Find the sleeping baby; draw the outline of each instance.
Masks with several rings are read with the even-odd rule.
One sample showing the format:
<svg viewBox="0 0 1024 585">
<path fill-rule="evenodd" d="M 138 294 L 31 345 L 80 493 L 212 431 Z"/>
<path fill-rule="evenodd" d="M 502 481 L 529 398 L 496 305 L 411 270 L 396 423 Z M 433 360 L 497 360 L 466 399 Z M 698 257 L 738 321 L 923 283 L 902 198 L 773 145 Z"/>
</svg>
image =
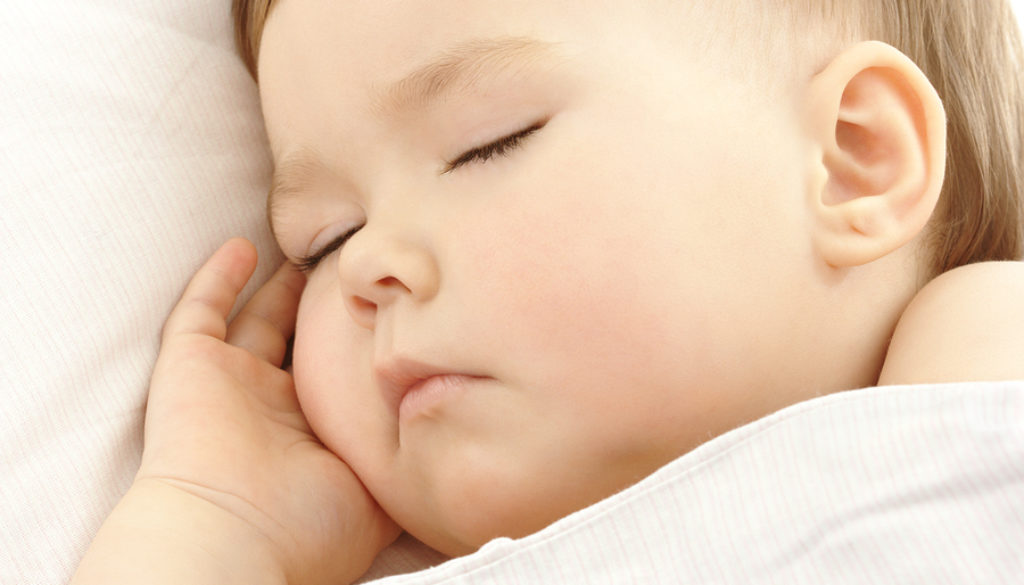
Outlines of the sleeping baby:
<svg viewBox="0 0 1024 585">
<path fill-rule="evenodd" d="M 229 323 L 227 314 L 256 265 L 255 250 L 243 240 L 230 240 L 199 270 L 167 321 L 150 391 L 143 459 L 136 481 L 97 536 L 74 582 L 342 583 L 354 581 L 401 529 L 449 556 L 470 553 L 495 537 L 521 537 L 618 492 L 713 437 L 790 405 L 829 393 L 888 384 L 1024 378 L 1024 265 L 1009 261 L 1022 256 L 1024 97 L 1020 41 L 1006 2 L 864 0 L 521 2 L 251 0 L 236 2 L 241 45 L 258 84 L 276 171 L 267 208 L 275 236 L 289 261 Z"/>
</svg>

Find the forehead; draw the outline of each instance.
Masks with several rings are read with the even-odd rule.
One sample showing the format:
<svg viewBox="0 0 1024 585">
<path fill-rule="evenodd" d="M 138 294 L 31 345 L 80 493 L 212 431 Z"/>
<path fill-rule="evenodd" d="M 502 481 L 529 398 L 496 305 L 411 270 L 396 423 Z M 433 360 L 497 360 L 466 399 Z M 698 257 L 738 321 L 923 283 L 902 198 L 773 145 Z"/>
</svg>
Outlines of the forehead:
<svg viewBox="0 0 1024 585">
<path fill-rule="evenodd" d="M 547 0 L 519 0 L 515 2 L 448 0 L 380 0 L 372 2 L 339 2 L 331 0 L 279 0 L 272 11 L 263 36 L 260 58 L 260 70 L 286 65 L 297 78 L 308 72 L 311 64 L 344 76 L 348 82 L 360 85 L 392 82 L 429 56 L 443 51 L 451 45 L 476 39 L 509 38 L 533 38 L 543 41 L 583 46 L 594 44 L 608 48 L 655 41 L 660 29 L 673 37 L 684 37 L 692 33 L 681 29 L 679 24 L 703 22 L 693 14 L 692 3 L 610 0 L 594 0 L 586 2 L 551 2 Z"/>
<path fill-rule="evenodd" d="M 278 0 L 264 30 L 259 61 L 260 86 L 273 146 L 275 138 L 274 120 L 281 111 L 301 117 L 302 112 L 288 111 L 301 101 L 306 112 L 374 112 L 396 102 L 417 100 L 429 87 L 444 87 L 448 81 L 513 60 L 524 60 L 540 55 L 536 48 L 557 46 L 560 52 L 573 55 L 576 67 L 608 60 L 607 56 L 634 50 L 637 46 L 670 43 L 693 38 L 691 24 L 701 22 L 690 3 L 594 0 L 587 2 L 551 2 L 547 0 L 519 0 L 515 2 L 439 0 L 379 0 L 372 2 L 339 2 L 332 0 Z M 457 67 L 468 56 L 473 67 Z M 314 95 L 314 84 L 320 86 L 323 95 Z"/>
<path fill-rule="evenodd" d="M 551 62 L 569 50 L 585 57 L 595 49 L 586 45 L 596 38 L 609 38 L 609 31 L 601 29 L 623 18 L 612 18 L 609 5 L 597 17 L 582 3 L 552 3 L 527 0 L 519 2 L 383 1 L 354 3 L 319 0 L 280 0 L 275 6 L 264 30 L 259 65 L 261 94 L 270 142 L 277 162 L 290 157 L 294 145 L 287 144 L 287 139 L 303 133 L 307 143 L 325 144 L 331 140 L 326 134 L 328 117 L 336 132 L 341 124 L 366 126 L 366 121 L 397 116 L 462 93 L 497 73 L 511 74 Z M 374 137 L 365 135 L 364 146 Z"/>
<path fill-rule="evenodd" d="M 453 44 L 469 40 L 502 37 L 535 37 L 540 39 L 565 33 L 556 23 L 562 19 L 558 11 L 530 9 L 542 3 L 530 1 L 517 2 L 514 10 L 495 2 L 410 1 L 387 1 L 354 3 L 317 0 L 283 0 L 278 2 L 267 23 L 260 58 L 260 69 L 273 68 L 274 57 L 283 55 L 295 66 L 296 61 L 313 62 L 348 76 L 350 81 L 382 82 L 406 72 L 417 63 Z"/>
</svg>

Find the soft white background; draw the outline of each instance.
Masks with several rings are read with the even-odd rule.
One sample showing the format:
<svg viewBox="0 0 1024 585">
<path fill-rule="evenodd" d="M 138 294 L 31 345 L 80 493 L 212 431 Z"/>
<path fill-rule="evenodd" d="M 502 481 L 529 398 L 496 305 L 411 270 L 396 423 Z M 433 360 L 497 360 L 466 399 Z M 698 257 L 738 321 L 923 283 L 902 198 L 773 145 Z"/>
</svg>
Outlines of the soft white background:
<svg viewBox="0 0 1024 585">
<path fill-rule="evenodd" d="M 147 378 L 156 353 L 160 325 L 191 273 L 225 238 L 242 234 L 254 240 L 266 258 L 257 277 L 263 279 L 279 260 L 264 223 L 263 199 L 270 171 L 254 87 L 232 49 L 228 0 L 72 0 L 4 0 L 0 6 L 0 353 L 0 583 L 25 585 L 65 583 L 95 528 L 131 480 L 139 455 Z M 1012 0 L 1019 14 L 1024 13 L 1024 0 Z"/>
</svg>

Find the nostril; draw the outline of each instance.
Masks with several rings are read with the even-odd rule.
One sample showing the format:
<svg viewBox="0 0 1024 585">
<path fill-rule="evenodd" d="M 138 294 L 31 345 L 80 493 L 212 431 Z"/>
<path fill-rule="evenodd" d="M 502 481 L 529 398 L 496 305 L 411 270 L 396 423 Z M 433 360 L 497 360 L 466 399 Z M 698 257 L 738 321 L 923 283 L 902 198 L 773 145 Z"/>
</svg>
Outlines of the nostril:
<svg viewBox="0 0 1024 585">
<path fill-rule="evenodd" d="M 377 303 L 357 295 L 351 295 L 345 302 L 345 307 L 348 311 L 348 315 L 357 326 L 373 331 L 377 323 Z"/>
<path fill-rule="evenodd" d="M 348 314 L 354 323 L 366 329 L 374 330 L 376 322 L 378 305 L 365 297 L 357 295 L 350 295 L 345 300 L 345 307 Z"/>
<path fill-rule="evenodd" d="M 354 309 L 362 313 L 375 313 L 377 308 L 377 304 L 359 296 L 355 296 L 350 300 Z"/>
<path fill-rule="evenodd" d="M 377 281 L 377 286 L 387 289 L 390 289 L 396 287 L 400 287 L 408 289 L 400 280 L 394 277 L 386 277 Z"/>
</svg>

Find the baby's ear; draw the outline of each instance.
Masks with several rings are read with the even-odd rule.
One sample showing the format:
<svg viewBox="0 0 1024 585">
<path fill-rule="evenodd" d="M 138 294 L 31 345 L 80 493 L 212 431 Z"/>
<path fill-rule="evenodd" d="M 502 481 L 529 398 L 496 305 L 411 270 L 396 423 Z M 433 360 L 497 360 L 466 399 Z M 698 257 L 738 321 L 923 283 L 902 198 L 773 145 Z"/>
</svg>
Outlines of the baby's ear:
<svg viewBox="0 0 1024 585">
<path fill-rule="evenodd" d="M 806 114 L 812 141 L 821 148 L 821 163 L 816 168 L 810 202 L 815 220 L 814 244 L 824 260 L 835 267 L 859 266 L 881 258 L 912 240 L 926 225 L 938 201 L 944 177 L 946 154 L 946 117 L 939 95 L 920 69 L 903 53 L 884 43 L 871 41 L 850 46 L 810 81 Z"/>
</svg>

